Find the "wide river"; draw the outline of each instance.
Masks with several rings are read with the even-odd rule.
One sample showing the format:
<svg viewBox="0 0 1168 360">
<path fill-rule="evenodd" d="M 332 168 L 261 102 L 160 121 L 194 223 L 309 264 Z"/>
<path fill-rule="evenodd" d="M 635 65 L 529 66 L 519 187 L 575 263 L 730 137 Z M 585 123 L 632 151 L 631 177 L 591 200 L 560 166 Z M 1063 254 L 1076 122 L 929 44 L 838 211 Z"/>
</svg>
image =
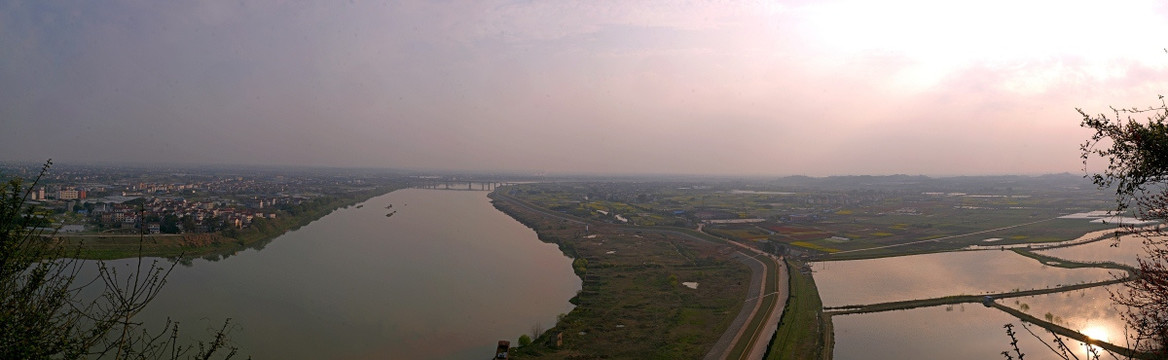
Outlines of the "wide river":
<svg viewBox="0 0 1168 360">
<path fill-rule="evenodd" d="M 259 359 L 481 359 L 492 357 L 497 340 L 505 339 L 513 341 L 537 324 L 546 329 L 555 324 L 557 315 L 572 310 L 568 301 L 580 288 L 580 280 L 572 273 L 571 262 L 553 245 L 540 242 L 533 231 L 492 207 L 485 192 L 404 189 L 367 200 L 362 208 L 340 209 L 306 226 L 275 239 L 261 250 L 248 250 L 218 261 L 196 260 L 189 266 L 176 267 L 162 292 L 138 318 L 156 330 L 168 316 L 182 322 L 182 337 L 204 339 L 227 318 L 232 318 L 231 340 L 246 355 Z M 124 267 L 127 261 L 110 262 Z"/>
</svg>

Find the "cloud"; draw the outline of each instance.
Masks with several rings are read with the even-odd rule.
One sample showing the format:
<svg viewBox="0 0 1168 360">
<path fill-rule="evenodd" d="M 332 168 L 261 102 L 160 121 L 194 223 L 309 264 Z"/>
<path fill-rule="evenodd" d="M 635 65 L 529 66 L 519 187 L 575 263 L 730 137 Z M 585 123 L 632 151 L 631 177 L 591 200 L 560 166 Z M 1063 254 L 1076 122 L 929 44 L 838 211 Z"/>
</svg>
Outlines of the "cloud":
<svg viewBox="0 0 1168 360">
<path fill-rule="evenodd" d="M 830 2 L 692 2 L 358 2 L 342 3 L 260 2 L 149 2 L 115 1 L 95 4 L 5 3 L 0 15 L 0 48 L 16 50 L 0 59 L 0 94 L 0 113 L 7 131 L 0 132 L 0 159 L 39 159 L 50 155 L 62 160 L 321 165 L 577 172 L 643 172 L 817 174 L 876 173 L 953 173 L 1074 171 L 1079 131 L 1073 109 L 1145 104 L 1165 87 L 1165 55 L 1135 32 L 1160 33 L 1165 15 L 1160 4 L 1143 2 L 1108 5 L 1069 3 L 1052 10 L 1032 3 Z M 1093 27 L 1075 25 L 1130 13 L 1138 22 Z"/>
</svg>

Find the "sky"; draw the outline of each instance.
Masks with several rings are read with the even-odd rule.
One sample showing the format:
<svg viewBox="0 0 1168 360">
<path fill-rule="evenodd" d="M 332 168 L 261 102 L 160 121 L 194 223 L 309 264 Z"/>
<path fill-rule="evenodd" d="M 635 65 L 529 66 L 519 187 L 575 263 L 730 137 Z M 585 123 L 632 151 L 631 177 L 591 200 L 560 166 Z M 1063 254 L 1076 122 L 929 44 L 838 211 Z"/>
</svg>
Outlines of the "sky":
<svg viewBox="0 0 1168 360">
<path fill-rule="evenodd" d="M 1082 173 L 1079 146 L 1090 135 L 1075 108 L 1098 114 L 1114 107 L 1159 105 L 1158 94 L 1168 94 L 1168 3 L 1160 1 L 723 1 L 209 1 L 0 1 L 0 161 L 110 162 L 180 164 L 279 165 L 548 173 L 807 175 L 940 175 Z"/>
</svg>

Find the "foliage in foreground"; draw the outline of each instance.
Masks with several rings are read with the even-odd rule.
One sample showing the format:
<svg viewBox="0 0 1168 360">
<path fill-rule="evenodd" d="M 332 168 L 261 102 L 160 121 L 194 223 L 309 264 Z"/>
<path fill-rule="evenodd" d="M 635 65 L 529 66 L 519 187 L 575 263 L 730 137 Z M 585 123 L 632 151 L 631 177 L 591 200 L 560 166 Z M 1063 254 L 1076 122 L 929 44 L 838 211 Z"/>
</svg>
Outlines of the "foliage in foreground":
<svg viewBox="0 0 1168 360">
<path fill-rule="evenodd" d="M 146 261 L 141 257 L 122 273 L 100 261 L 89 263 L 76 259 L 77 250 L 54 243 L 42 227 L 49 214 L 27 202 L 30 192 L 47 172 L 52 162 L 47 162 L 38 176 L 27 187 L 19 177 L 0 186 L 0 359 L 70 359 L 93 358 L 132 359 L 192 359 L 233 358 L 237 351 L 227 343 L 228 320 L 209 341 L 186 345 L 180 344 L 178 323 L 170 322 L 159 332 L 150 332 L 133 319 L 161 290 L 173 266 L 160 265 L 157 261 Z M 97 266 L 97 275 L 87 279 L 78 279 L 86 266 Z"/>
<path fill-rule="evenodd" d="M 1123 288 L 1111 294 L 1112 301 L 1121 306 L 1121 315 L 1131 336 L 1130 342 L 1122 345 L 1138 352 L 1134 354 L 1116 354 L 1091 346 L 1086 346 L 1088 359 L 1099 359 L 1104 352 L 1115 358 L 1122 357 L 1160 359 L 1168 358 L 1168 237 L 1162 224 L 1168 221 L 1168 123 L 1168 109 L 1161 94 L 1160 105 L 1146 108 L 1112 109 L 1112 115 L 1101 114 L 1092 115 L 1080 109 L 1076 109 L 1082 117 L 1081 126 L 1094 132 L 1081 146 L 1081 158 L 1089 178 L 1102 189 L 1110 188 L 1115 190 L 1117 216 L 1127 214 L 1133 204 L 1135 216 L 1140 219 L 1158 221 L 1157 226 L 1119 225 L 1128 229 L 1124 233 L 1135 233 L 1143 237 L 1143 254 L 1137 256 L 1139 278 L 1123 283 Z M 1050 352 L 1063 359 L 1078 359 L 1064 339 L 1047 329 L 1054 340 L 1048 347 Z M 1025 354 L 1019 347 L 1013 324 L 1006 324 L 1005 329 L 1012 348 L 1000 354 L 1007 359 L 1023 359 Z M 1101 172 L 1091 173 L 1088 169 L 1088 162 L 1096 158 L 1106 159 L 1107 165 Z M 1036 338 L 1041 338 L 1022 321 L 1022 328 Z M 1133 117 L 1142 115 L 1147 117 L 1140 120 Z"/>
<path fill-rule="evenodd" d="M 1159 107 L 1114 109 L 1112 117 L 1102 114 L 1091 116 L 1080 110 L 1083 116 L 1082 125 L 1096 132 L 1081 146 L 1084 165 L 1093 155 L 1107 159 L 1108 165 L 1103 172 L 1090 175 L 1095 184 L 1101 187 L 1115 187 L 1117 200 L 1117 210 L 1124 211 L 1134 202 L 1137 217 L 1162 223 L 1168 219 L 1168 127 L 1168 109 L 1161 94 Z M 1126 307 L 1122 314 L 1128 328 L 1136 337 L 1135 349 L 1148 352 L 1159 358 L 1168 358 L 1168 240 L 1161 226 L 1136 229 L 1143 237 L 1144 253 L 1137 258 L 1141 278 L 1125 283 L 1123 289 L 1112 294 L 1113 301 Z M 1147 115 L 1143 121 L 1132 118 L 1139 115 Z"/>
<path fill-rule="evenodd" d="M 1109 116 L 1104 114 L 1090 115 L 1080 109 L 1076 109 L 1083 117 L 1081 126 L 1093 130 L 1094 134 L 1081 145 L 1081 157 L 1086 168 L 1088 161 L 1095 157 L 1106 159 L 1109 165 L 1102 172 L 1089 175 L 1093 182 L 1102 188 L 1113 187 L 1116 191 L 1118 210 L 1126 210 L 1133 197 L 1138 202 L 1142 197 L 1164 191 L 1163 187 L 1168 183 L 1168 126 L 1165 122 L 1168 117 L 1168 109 L 1161 94 L 1159 107 L 1120 109 L 1112 109 L 1113 115 Z M 1139 121 L 1131 116 L 1141 114 L 1147 114 L 1145 121 Z"/>
</svg>

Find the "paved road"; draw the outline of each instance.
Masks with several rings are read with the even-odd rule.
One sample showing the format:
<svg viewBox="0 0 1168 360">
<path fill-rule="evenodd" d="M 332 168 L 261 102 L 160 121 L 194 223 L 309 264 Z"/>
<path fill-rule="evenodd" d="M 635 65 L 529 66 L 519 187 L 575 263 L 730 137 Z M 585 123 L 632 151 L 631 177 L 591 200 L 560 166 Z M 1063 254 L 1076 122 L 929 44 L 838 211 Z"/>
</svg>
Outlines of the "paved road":
<svg viewBox="0 0 1168 360">
<path fill-rule="evenodd" d="M 746 359 L 762 359 L 765 354 L 770 342 L 777 330 L 787 302 L 789 294 L 789 276 L 787 272 L 787 267 L 783 264 L 783 260 L 772 256 L 772 260 L 776 263 L 774 275 L 778 282 L 776 286 L 776 291 L 763 296 L 775 296 L 776 300 L 774 306 L 761 331 L 757 334 L 758 338 L 748 355 Z"/>
<path fill-rule="evenodd" d="M 730 351 L 742 336 L 746 327 L 756 315 L 760 304 L 760 295 L 763 290 L 763 277 L 758 274 L 765 274 L 767 269 L 763 262 L 741 252 L 734 253 L 735 259 L 751 268 L 752 275 L 745 302 L 739 313 L 704 358 L 704 360 L 723 360 L 727 359 Z"/>
<path fill-rule="evenodd" d="M 731 346 L 719 355 L 716 359 L 729 359 L 731 350 L 744 342 L 747 349 L 734 359 L 762 359 L 773 335 L 777 329 L 789 295 L 789 275 L 781 259 L 770 254 L 731 240 L 725 240 L 731 244 L 736 245 L 744 251 L 755 254 L 750 257 L 761 265 L 760 278 L 761 282 L 760 291 L 748 296 L 747 303 L 754 303 L 753 310 L 748 321 L 740 326 Z M 760 308 L 765 299 L 772 296 L 776 298 L 769 308 Z M 762 317 L 762 323 L 755 327 L 747 326 L 753 323 L 757 317 Z M 712 351 L 705 359 L 711 359 Z"/>
</svg>

